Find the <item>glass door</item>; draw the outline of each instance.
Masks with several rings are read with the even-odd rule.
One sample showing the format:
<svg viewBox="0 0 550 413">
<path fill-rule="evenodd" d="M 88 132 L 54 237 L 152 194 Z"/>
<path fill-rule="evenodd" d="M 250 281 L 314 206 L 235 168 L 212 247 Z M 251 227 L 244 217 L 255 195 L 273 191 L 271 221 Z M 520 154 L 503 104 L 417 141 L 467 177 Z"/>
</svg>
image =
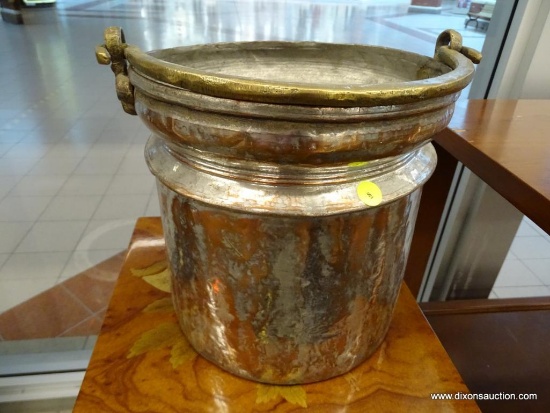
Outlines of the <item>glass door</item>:
<svg viewBox="0 0 550 413">
<path fill-rule="evenodd" d="M 464 166 L 460 164 L 455 175 L 456 185 L 451 191 L 444 221 L 450 223 L 440 227 L 440 232 L 419 298 L 424 301 L 470 298 L 512 298 L 550 295 L 550 237 L 532 221 L 523 215 Z M 472 85 L 470 98 L 493 99 L 550 98 L 550 91 L 547 70 L 548 60 L 544 45 L 550 37 L 550 3 L 537 1 L 533 2 L 521 1 L 508 2 L 498 1 L 495 6 L 483 51 L 484 61 L 479 67 Z"/>
</svg>

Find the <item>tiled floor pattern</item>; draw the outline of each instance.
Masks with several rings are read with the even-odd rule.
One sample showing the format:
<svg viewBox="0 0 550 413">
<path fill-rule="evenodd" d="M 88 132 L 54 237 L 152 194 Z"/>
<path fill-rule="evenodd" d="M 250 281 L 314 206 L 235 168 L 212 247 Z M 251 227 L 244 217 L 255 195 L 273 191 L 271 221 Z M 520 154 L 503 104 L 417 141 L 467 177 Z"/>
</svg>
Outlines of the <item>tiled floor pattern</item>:
<svg viewBox="0 0 550 413">
<path fill-rule="evenodd" d="M 0 24 L 0 91 L 0 311 L 2 319 L 20 320 L 21 324 L 4 338 L 32 334 L 43 336 L 45 332 L 29 325 L 33 308 L 65 311 L 69 308 L 57 303 L 73 302 L 82 318 L 69 325 L 66 315 L 55 315 L 64 322 L 50 334 L 95 333 L 113 281 L 77 275 L 125 249 L 137 216 L 159 215 L 153 180 L 145 165 L 143 149 L 149 133 L 137 118 L 123 113 L 115 97 L 113 76 L 108 68 L 97 65 L 93 56 L 94 45 L 101 42 L 103 29 L 111 25 L 123 25 L 127 40 L 146 50 L 207 42 L 273 39 L 375 44 L 406 49 L 431 56 L 437 35 L 446 28 L 454 28 L 463 33 L 465 45 L 481 49 L 484 39 L 484 32 L 463 28 L 464 16 L 452 14 L 448 8 L 440 15 L 410 14 L 406 12 L 408 1 L 391 0 L 383 7 L 356 0 L 330 1 L 297 0 L 292 2 L 233 0 L 206 2 L 127 0 L 59 0 L 56 9 L 25 10 L 25 26 Z M 512 275 L 500 277 L 493 296 L 505 297 L 520 291 L 528 294 L 549 292 L 548 257 L 543 254 L 530 258 L 523 253 L 533 253 L 536 248 L 523 245 L 537 241 L 539 245 L 548 244 L 548 239 L 527 222 L 514 245 L 504 270 L 525 269 L 541 283 L 527 275 L 528 283 L 511 285 Z M 102 286 L 97 294 L 92 293 L 91 280 Z"/>
<path fill-rule="evenodd" d="M 550 296 L 550 236 L 528 219 L 524 218 L 521 224 L 491 293 L 491 298 L 531 297 L 536 296 Z"/>
<path fill-rule="evenodd" d="M 86 336 L 95 334 L 99 332 L 107 306 L 126 253 L 122 252 L 83 272 L 68 279 L 24 302 L 1 314 L 0 315 L 0 338 L 7 341 L 62 337 Z"/>
</svg>

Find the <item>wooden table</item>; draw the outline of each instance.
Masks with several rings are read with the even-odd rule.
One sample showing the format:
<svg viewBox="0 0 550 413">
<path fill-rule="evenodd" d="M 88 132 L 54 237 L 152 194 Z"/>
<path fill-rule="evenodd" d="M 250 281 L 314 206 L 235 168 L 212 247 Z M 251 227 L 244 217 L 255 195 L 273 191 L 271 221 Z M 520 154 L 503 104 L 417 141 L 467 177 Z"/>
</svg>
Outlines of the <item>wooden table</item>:
<svg viewBox="0 0 550 413">
<path fill-rule="evenodd" d="M 462 400 L 431 400 L 431 393 L 468 393 L 468 389 L 425 319 L 407 287 L 403 285 L 387 337 L 377 352 L 361 366 L 342 376 L 323 382 L 299 386 L 274 386 L 260 384 L 239 378 L 223 371 L 196 354 L 180 332 L 171 303 L 167 282 L 168 272 L 159 218 L 140 218 L 137 223 L 126 259 L 113 295 L 73 412 L 194 412 L 291 412 L 305 410 L 317 412 L 480 412 L 474 401 Z"/>
<path fill-rule="evenodd" d="M 430 254 L 445 201 L 458 161 L 463 164 L 546 232 L 550 234 L 550 100 L 474 100 L 458 102 L 454 116 L 448 128 L 434 137 L 434 144 L 438 153 L 438 165 L 433 176 L 425 187 L 417 221 L 406 278 L 409 288 L 417 293 Z M 550 296 L 491 300 L 477 299 L 422 303 L 422 308 L 472 392 L 481 393 L 536 393 L 538 400 L 492 401 L 480 401 L 479 406 L 486 412 L 504 413 L 521 411 L 550 412 L 550 375 L 550 353 L 547 348 L 550 337 Z"/>
<path fill-rule="evenodd" d="M 474 100 L 459 103 L 448 129 L 438 135 L 435 140 L 443 148 L 477 175 L 485 182 L 548 233 L 550 233 L 550 100 Z"/>
<path fill-rule="evenodd" d="M 466 100 L 457 102 L 454 115 L 448 127 L 433 138 L 438 157 L 438 163 L 435 172 L 424 188 L 405 277 L 408 286 L 415 296 L 418 292 L 432 248 L 458 161 L 463 164 L 492 188 L 550 235 L 550 100 Z"/>
</svg>

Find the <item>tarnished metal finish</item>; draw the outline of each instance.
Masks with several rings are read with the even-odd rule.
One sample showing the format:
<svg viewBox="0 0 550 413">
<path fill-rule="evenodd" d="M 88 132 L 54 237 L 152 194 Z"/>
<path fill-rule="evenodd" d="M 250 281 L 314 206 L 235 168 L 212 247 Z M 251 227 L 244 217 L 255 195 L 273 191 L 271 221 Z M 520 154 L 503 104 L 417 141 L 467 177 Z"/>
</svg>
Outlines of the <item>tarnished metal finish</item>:
<svg viewBox="0 0 550 413">
<path fill-rule="evenodd" d="M 398 157 L 340 166 L 314 166 L 278 165 L 242 160 L 225 160 L 207 153 L 187 151 L 174 152 L 165 144 L 165 140 L 153 135 L 148 141 L 145 152 L 146 159 L 150 169 L 160 184 L 181 195 L 218 207 L 279 216 L 320 216 L 365 210 L 366 204 L 358 197 L 357 187 L 360 182 L 366 181 L 374 183 L 381 191 L 380 206 L 390 203 L 411 193 L 428 179 L 436 166 L 436 154 L 431 144 L 426 144 L 415 152 Z"/>
<path fill-rule="evenodd" d="M 214 207 L 174 192 L 160 184 L 159 189 L 166 242 L 174 274 L 172 285 L 174 301 L 183 331 L 195 349 L 202 355 L 232 373 L 261 382 L 284 384 L 314 382 L 345 373 L 363 361 L 376 350 L 383 339 L 389 325 L 402 278 L 421 189 L 383 206 L 358 212 L 320 217 L 268 216 Z"/>
<path fill-rule="evenodd" d="M 146 53 L 130 45 L 126 50 L 126 56 L 134 70 L 165 83 L 206 95 L 257 102 L 338 107 L 376 106 L 411 103 L 439 97 L 460 91 L 470 82 L 474 72 L 473 64 L 469 58 L 473 55 L 472 49 L 462 47 L 460 33 L 448 29 L 440 37 L 434 59 L 408 52 L 382 47 L 304 42 L 264 42 L 228 43 L 175 48 Z M 444 44 L 448 37 L 450 44 Z"/>
<path fill-rule="evenodd" d="M 163 83 L 205 95 L 253 102 L 334 107 L 370 107 L 413 103 L 457 93 L 469 84 L 474 72 L 473 62 L 478 64 L 482 55 L 473 49 L 462 46 L 462 36 L 454 30 L 445 30 L 437 39 L 434 59 L 416 54 L 394 49 L 370 46 L 306 42 L 268 42 L 224 43 L 167 49 L 145 53 L 137 47 L 125 43 L 122 29 L 113 26 L 105 30 L 105 44 L 96 49 L 96 55 L 99 63 L 106 64 L 105 48 L 112 55 L 122 53 L 124 72 L 127 58 L 135 71 Z M 132 114 L 129 92 L 131 84 L 117 82 L 117 92 L 125 110 Z"/>
<path fill-rule="evenodd" d="M 406 261 L 422 186 L 435 168 L 436 156 L 429 139 L 448 124 L 461 89 L 469 83 L 478 53 L 465 47 L 459 34 L 448 30 L 439 37 L 434 59 L 398 50 L 370 46 L 275 42 L 232 43 L 175 48 L 145 53 L 130 45 L 110 42 L 98 49 L 98 62 L 110 62 L 115 54 L 124 66 L 128 60 L 128 84 L 132 87 L 136 113 L 154 133 L 146 145 L 146 160 L 157 181 L 165 236 L 173 275 L 173 297 L 183 331 L 198 353 L 231 372 L 258 381 L 281 384 L 313 382 L 345 373 L 372 354 L 383 339 L 389 325 Z"/>
<path fill-rule="evenodd" d="M 169 93 L 164 85 L 136 81 L 137 76 L 132 73 L 131 78 L 136 87 L 136 111 L 146 125 L 157 134 L 165 139 L 167 144 L 175 151 L 190 149 L 206 152 L 224 157 L 277 163 L 317 165 L 340 164 L 358 161 L 367 161 L 399 155 L 416 149 L 445 127 L 451 119 L 457 94 L 435 100 L 420 113 L 418 104 L 403 105 L 387 107 L 387 113 L 379 107 L 377 112 L 351 113 L 352 109 L 327 111 L 332 119 L 322 121 L 319 116 L 312 116 L 307 113 L 310 108 L 304 108 L 304 114 L 300 114 L 301 107 L 278 106 L 273 109 L 281 115 L 278 119 L 269 118 L 273 112 L 270 104 L 255 109 L 259 116 L 252 116 L 246 113 L 247 108 L 231 107 L 235 102 L 217 98 L 210 98 L 207 103 L 212 106 L 212 111 L 207 111 L 204 106 L 190 107 L 193 103 L 184 104 L 185 98 L 196 99 L 195 94 L 178 90 L 176 94 L 181 104 L 162 102 Z M 220 112 L 214 112 L 215 104 L 220 108 Z M 230 115 L 223 111 L 234 111 Z M 285 114 L 292 119 L 284 119 Z"/>
<path fill-rule="evenodd" d="M 388 328 L 407 257 L 422 185 L 429 177 L 435 166 L 435 153 L 431 144 L 426 144 L 415 152 L 394 158 L 341 166 L 318 166 L 274 165 L 245 160 L 226 162 L 220 167 L 220 159 L 210 154 L 171 150 L 160 137 L 151 136 L 146 148 L 146 158 L 150 168 L 157 178 L 166 243 L 173 271 L 172 288 L 174 302 L 184 334 L 200 354 L 232 373 L 258 381 L 281 384 L 302 383 L 322 380 L 347 372 L 375 351 Z M 358 183 L 366 181 L 374 183 L 381 189 L 382 198 L 376 207 L 368 209 L 357 193 Z"/>
</svg>

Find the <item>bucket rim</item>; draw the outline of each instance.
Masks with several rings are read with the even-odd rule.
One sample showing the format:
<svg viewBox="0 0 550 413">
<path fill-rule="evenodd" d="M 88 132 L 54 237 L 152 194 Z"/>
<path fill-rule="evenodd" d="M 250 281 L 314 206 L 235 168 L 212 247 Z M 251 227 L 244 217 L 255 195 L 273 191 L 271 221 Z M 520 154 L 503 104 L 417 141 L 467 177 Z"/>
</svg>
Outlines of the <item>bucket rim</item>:
<svg viewBox="0 0 550 413">
<path fill-rule="evenodd" d="M 336 107 L 365 107 L 384 106 L 414 103 L 444 96 L 458 92 L 469 84 L 474 73 L 474 67 L 472 61 L 460 52 L 448 46 L 438 46 L 434 58 L 407 51 L 378 46 L 312 42 L 256 41 L 247 42 L 219 43 L 179 47 L 148 52 L 141 51 L 138 47 L 127 45 L 124 51 L 125 56 L 133 70 L 155 81 L 209 96 L 262 103 L 305 105 Z M 448 72 L 441 75 L 418 80 L 383 83 L 368 85 L 336 86 L 265 80 L 217 73 L 167 61 L 155 56 L 173 53 L 191 54 L 199 50 L 213 53 L 221 49 L 244 50 L 264 47 L 271 50 L 292 49 L 292 53 L 299 53 L 300 49 L 315 47 L 321 50 L 329 51 L 339 48 L 366 50 L 398 56 L 407 59 L 448 68 Z"/>
</svg>

